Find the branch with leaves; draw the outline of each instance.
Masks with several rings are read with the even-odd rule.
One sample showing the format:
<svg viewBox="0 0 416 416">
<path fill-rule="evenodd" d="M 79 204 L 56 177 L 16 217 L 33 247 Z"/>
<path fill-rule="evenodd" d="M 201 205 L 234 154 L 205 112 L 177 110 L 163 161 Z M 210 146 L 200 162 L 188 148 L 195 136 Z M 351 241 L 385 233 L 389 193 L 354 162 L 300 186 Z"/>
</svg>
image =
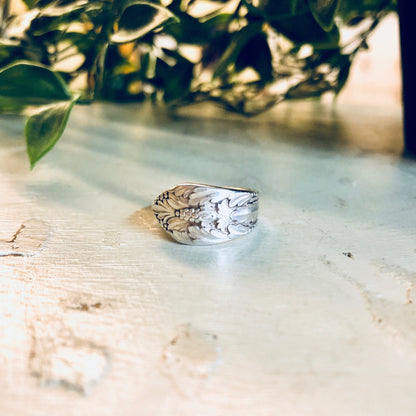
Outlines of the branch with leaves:
<svg viewBox="0 0 416 416">
<path fill-rule="evenodd" d="M 359 50 L 366 47 L 366 39 L 384 16 L 395 9 L 397 0 L 227 0 L 169 0 L 159 1 L 113 0 L 24 0 L 26 10 L 22 13 L 13 13 L 13 2 L 4 0 L 0 15 L 0 112 L 26 114 L 28 118 L 25 130 L 28 153 L 32 167 L 54 146 L 62 134 L 74 103 L 87 104 L 94 100 L 139 101 L 148 98 L 173 108 L 205 100 L 213 101 L 232 111 L 247 115 L 255 115 L 286 99 L 312 97 L 330 91 L 337 94 L 346 82 L 353 59 Z M 345 40 L 341 35 L 343 28 L 349 28 L 350 38 Z"/>
</svg>

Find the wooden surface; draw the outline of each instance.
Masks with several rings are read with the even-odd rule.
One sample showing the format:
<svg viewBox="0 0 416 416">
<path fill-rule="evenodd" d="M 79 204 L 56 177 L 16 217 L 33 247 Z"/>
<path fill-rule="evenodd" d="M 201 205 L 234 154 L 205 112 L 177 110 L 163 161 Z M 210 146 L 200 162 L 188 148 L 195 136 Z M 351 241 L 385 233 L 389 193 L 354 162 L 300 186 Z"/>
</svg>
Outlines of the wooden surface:
<svg viewBox="0 0 416 416">
<path fill-rule="evenodd" d="M 22 120 L 3 116 L 0 125 L 0 416 L 40 415 L 259 416 L 305 416 L 416 415 L 416 162 L 400 158 L 402 143 L 400 110 L 349 106 L 328 107 L 310 102 L 281 104 L 274 111 L 253 119 L 242 119 L 208 107 L 189 108 L 176 117 L 141 106 L 95 105 L 75 108 L 65 134 L 54 150 L 31 172 L 25 152 Z M 160 192 L 183 181 L 256 188 L 261 191 L 260 225 L 251 235 L 224 245 L 205 247 L 182 246 L 165 237 L 147 207 Z"/>
</svg>

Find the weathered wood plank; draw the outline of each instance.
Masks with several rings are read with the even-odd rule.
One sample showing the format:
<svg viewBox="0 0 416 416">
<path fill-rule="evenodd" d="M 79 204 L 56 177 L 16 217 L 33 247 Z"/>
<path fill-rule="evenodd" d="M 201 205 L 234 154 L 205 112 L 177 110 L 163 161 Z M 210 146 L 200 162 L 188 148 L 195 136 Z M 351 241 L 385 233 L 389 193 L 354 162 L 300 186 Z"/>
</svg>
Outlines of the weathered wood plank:
<svg viewBox="0 0 416 416">
<path fill-rule="evenodd" d="M 21 135 L 21 122 L 15 119 L 1 118 L 0 177 L 0 415 L 228 415 L 414 415 L 416 410 L 416 209 L 415 163 L 397 158 L 402 146 L 400 113 L 341 106 L 335 111 L 315 103 L 285 103 L 272 112 L 252 120 L 236 119 L 210 108 L 196 109 L 176 118 L 144 107 L 100 105 L 76 108 L 64 136 L 53 151 L 30 173 Z M 252 187 L 262 191 L 259 228 L 249 236 L 222 246 L 192 247 L 179 245 L 165 236 L 147 208 L 161 191 L 183 181 Z M 383 156 L 368 152 L 375 149 L 392 153 Z"/>
</svg>

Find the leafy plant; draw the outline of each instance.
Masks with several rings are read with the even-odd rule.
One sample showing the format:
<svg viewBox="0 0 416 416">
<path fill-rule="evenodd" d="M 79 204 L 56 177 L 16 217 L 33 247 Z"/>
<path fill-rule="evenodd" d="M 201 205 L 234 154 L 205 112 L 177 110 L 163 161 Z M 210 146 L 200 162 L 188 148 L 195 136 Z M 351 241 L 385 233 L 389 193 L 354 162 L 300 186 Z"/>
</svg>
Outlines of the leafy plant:
<svg viewBox="0 0 416 416">
<path fill-rule="evenodd" d="M 31 167 L 53 147 L 62 134 L 74 103 L 85 104 L 94 100 L 137 101 L 149 98 L 173 108 L 204 100 L 215 101 L 231 111 L 247 115 L 257 114 L 285 99 L 318 96 L 327 91 L 339 92 L 347 80 L 352 61 L 359 50 L 366 47 L 366 39 L 384 16 L 396 8 L 396 0 L 140 0 L 24 0 L 26 11 L 14 14 L 11 0 L 4 0 L 0 15 L 0 112 L 22 113 L 28 115 L 25 132 Z M 347 39 L 342 34 L 346 27 L 351 36 Z"/>
</svg>

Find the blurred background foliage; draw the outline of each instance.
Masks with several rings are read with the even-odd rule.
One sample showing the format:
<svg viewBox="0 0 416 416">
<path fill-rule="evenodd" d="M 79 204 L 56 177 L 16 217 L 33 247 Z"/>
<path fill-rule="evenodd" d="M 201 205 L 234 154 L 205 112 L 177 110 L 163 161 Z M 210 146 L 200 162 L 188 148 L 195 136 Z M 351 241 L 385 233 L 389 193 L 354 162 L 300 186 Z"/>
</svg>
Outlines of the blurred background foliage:
<svg viewBox="0 0 416 416">
<path fill-rule="evenodd" d="M 232 111 L 247 115 L 255 115 L 286 99 L 314 97 L 330 91 L 337 94 L 346 82 L 354 58 L 360 50 L 367 47 L 367 39 L 383 17 L 396 9 L 396 0 L 149 0 L 0 0 L 0 112 L 26 113 L 29 117 L 26 126 L 27 147 L 32 166 L 52 148 L 61 135 L 74 103 L 89 103 L 95 99 L 117 101 L 140 101 L 146 98 L 163 103 L 172 108 L 206 100 L 213 101 Z"/>
</svg>

